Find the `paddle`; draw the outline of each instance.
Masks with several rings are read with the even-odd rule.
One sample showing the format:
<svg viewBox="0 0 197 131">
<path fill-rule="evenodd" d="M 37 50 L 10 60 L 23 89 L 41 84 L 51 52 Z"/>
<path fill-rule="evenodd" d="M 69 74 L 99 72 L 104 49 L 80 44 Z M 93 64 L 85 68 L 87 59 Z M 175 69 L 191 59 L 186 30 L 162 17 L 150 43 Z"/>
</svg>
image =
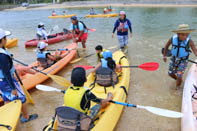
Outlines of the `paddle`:
<svg viewBox="0 0 197 131">
<path fill-rule="evenodd" d="M 183 114 L 182 113 L 169 110 L 159 108 L 147 106 L 135 105 L 127 103 L 120 102 L 116 101 L 109 101 L 112 103 L 121 105 L 125 106 L 138 108 L 147 110 L 148 111 L 154 114 L 167 117 L 175 118 L 179 118 L 183 117 Z M 62 91 L 53 87 L 51 87 L 43 85 L 37 85 L 36 88 L 43 91 L 51 91 L 62 92 Z"/>
<path fill-rule="evenodd" d="M 1 127 L 4 127 L 8 129 L 8 130 L 12 130 L 12 127 L 8 125 L 0 124 Z"/>
<path fill-rule="evenodd" d="M 95 29 L 88 29 L 88 31 L 95 32 L 97 30 Z"/>
<path fill-rule="evenodd" d="M 52 31 L 56 31 L 60 28 L 58 27 L 60 26 L 56 25 L 54 27 L 49 30 L 48 34 L 51 34 Z"/>
<path fill-rule="evenodd" d="M 33 99 L 27 90 L 24 86 L 23 83 L 18 74 L 16 70 L 15 73 L 15 74 L 18 80 L 19 81 L 25 95 L 28 103 L 35 104 L 34 100 Z"/>
<path fill-rule="evenodd" d="M 70 86 L 70 82 L 63 77 L 55 75 L 48 74 L 39 70 L 34 67 L 32 67 L 32 69 L 40 73 L 48 76 L 58 84 L 61 86 L 65 87 L 69 87 Z M 23 66 L 28 66 L 28 65 L 21 62 L 13 58 L 12 57 L 13 60 L 20 64 L 25 65 Z"/>
<path fill-rule="evenodd" d="M 159 63 L 153 62 L 148 62 L 150 63 L 145 63 L 138 66 L 119 66 L 122 68 L 138 68 L 148 71 L 154 71 L 158 69 L 159 67 Z M 96 67 L 92 66 L 84 65 L 78 65 L 74 67 L 81 67 L 85 69 L 86 70 L 88 70 Z"/>
<path fill-rule="evenodd" d="M 167 117 L 175 118 L 179 118 L 183 117 L 183 114 L 180 112 L 173 111 L 165 109 L 158 108 L 149 106 L 136 105 L 132 104 L 126 103 L 115 101 L 109 101 L 115 104 L 117 104 L 129 107 L 133 107 L 137 108 L 144 109 L 154 114 Z"/>
<path fill-rule="evenodd" d="M 76 59 L 70 62 L 72 64 L 76 63 L 81 60 L 85 58 L 87 58 L 97 53 L 93 53 L 91 54 L 90 54 L 86 56 L 79 58 Z M 118 47 L 116 46 L 111 46 L 113 47 L 109 47 L 108 50 L 110 50 Z"/>
</svg>

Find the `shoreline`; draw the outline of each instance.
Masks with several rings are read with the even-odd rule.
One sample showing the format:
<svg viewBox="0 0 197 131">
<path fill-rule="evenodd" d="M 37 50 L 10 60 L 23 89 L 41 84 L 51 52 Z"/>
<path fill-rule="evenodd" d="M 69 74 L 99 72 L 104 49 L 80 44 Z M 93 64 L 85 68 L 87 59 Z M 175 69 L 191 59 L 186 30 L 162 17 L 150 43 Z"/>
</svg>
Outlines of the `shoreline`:
<svg viewBox="0 0 197 131">
<path fill-rule="evenodd" d="M 65 8 L 69 9 L 76 8 L 93 8 L 91 7 L 98 8 L 102 8 L 106 7 L 110 5 L 113 7 L 197 7 L 197 2 L 192 4 L 193 3 L 187 4 L 189 3 L 173 2 L 161 2 L 163 3 L 155 2 L 132 2 L 128 3 L 124 2 L 120 3 L 113 2 L 113 3 L 101 1 L 81 1 L 77 2 L 78 1 L 74 2 L 66 2 L 59 4 L 46 4 L 43 6 L 35 6 L 33 5 L 29 7 L 19 7 L 8 9 L 4 9 L 4 11 L 16 11 L 33 10 L 37 10 L 54 9 L 60 9 Z"/>
</svg>

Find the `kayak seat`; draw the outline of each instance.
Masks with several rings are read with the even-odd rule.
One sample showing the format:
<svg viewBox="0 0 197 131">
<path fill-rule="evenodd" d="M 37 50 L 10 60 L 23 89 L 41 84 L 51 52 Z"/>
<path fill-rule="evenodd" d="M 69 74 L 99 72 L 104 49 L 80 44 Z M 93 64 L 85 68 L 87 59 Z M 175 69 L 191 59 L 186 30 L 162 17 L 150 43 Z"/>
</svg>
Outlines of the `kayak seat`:
<svg viewBox="0 0 197 131">
<path fill-rule="evenodd" d="M 47 59 L 43 58 L 37 58 L 37 60 L 39 63 L 39 65 L 45 69 L 51 66 L 53 64 L 48 64 Z"/>
</svg>

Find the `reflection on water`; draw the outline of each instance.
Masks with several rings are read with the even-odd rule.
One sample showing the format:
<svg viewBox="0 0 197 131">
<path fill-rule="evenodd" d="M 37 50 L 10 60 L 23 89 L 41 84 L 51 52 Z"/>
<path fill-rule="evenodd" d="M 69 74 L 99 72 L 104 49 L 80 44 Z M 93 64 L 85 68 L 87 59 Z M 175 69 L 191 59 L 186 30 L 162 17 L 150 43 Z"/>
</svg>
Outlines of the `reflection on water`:
<svg viewBox="0 0 197 131">
<path fill-rule="evenodd" d="M 185 23 L 189 24 L 193 28 L 197 28 L 197 19 L 196 15 L 197 8 L 149 8 L 126 8 L 122 7 L 120 8 L 116 8 L 116 12 L 124 9 L 127 13 L 127 17 L 132 20 L 133 32 L 133 38 L 129 40 L 129 56 L 131 65 L 138 65 L 147 62 L 155 61 L 160 63 L 160 69 L 155 72 L 150 72 L 137 69 L 131 69 L 131 82 L 127 101 L 134 104 L 147 105 L 180 111 L 181 107 L 181 96 L 174 95 L 175 82 L 167 76 L 168 64 L 163 62 L 160 53 L 160 51 L 167 41 L 173 34 L 171 30 L 176 29 L 178 24 Z M 1 11 L 0 14 L 1 21 L 0 22 L 1 28 L 7 29 L 12 31 L 13 35 L 19 38 L 19 46 L 9 50 L 13 53 L 15 57 L 29 64 L 36 60 L 36 54 L 30 49 L 26 50 L 24 47 L 24 42 L 35 37 L 35 30 L 39 22 L 44 22 L 48 30 L 55 25 L 59 25 L 61 32 L 62 28 L 69 28 L 70 23 L 70 19 L 50 19 L 46 18 L 51 14 L 51 10 L 36 10 L 30 11 L 25 11 L 5 12 Z M 130 108 L 126 107 L 120 120 L 117 126 L 117 131 L 129 131 L 127 130 L 144 131 L 151 130 L 156 131 L 160 130 L 163 131 L 168 130 L 179 131 L 181 127 L 180 119 L 173 119 L 161 117 L 140 109 Z M 48 122 L 54 114 L 54 109 L 58 106 L 62 105 L 63 101 L 63 94 L 54 92 L 43 92 L 35 89 L 31 91 L 32 95 L 36 102 L 36 105 L 32 106 L 28 106 L 29 111 L 34 113 L 35 112 L 39 114 L 39 119 L 26 124 L 19 124 L 18 131 L 30 131 L 41 130 Z M 98 44 L 103 44 L 106 48 L 118 44 L 117 38 L 112 39 L 111 35 L 115 18 L 91 18 L 87 19 L 83 17 L 90 11 L 84 8 L 82 9 L 69 9 L 69 15 L 73 13 L 78 15 L 82 21 L 84 21 L 89 28 L 96 28 L 96 32 L 90 32 L 87 44 L 88 48 L 86 52 L 80 51 L 80 56 L 94 52 L 94 47 Z M 70 73 L 74 65 L 69 65 L 62 70 L 58 75 L 63 76 L 69 80 L 70 80 Z M 88 59 L 75 64 L 95 65 L 96 61 L 95 57 L 91 57 Z M 48 46 L 51 49 L 61 48 L 70 43 L 72 41 L 68 41 Z M 48 80 L 43 84 L 59 88 L 52 80 Z M 192 39 L 197 43 L 197 33 L 192 33 Z M 96 13 L 101 13 L 101 8 L 96 8 Z M 57 9 L 57 13 L 62 13 L 63 9 Z M 192 55 L 191 59 L 195 59 L 193 55 Z"/>
</svg>

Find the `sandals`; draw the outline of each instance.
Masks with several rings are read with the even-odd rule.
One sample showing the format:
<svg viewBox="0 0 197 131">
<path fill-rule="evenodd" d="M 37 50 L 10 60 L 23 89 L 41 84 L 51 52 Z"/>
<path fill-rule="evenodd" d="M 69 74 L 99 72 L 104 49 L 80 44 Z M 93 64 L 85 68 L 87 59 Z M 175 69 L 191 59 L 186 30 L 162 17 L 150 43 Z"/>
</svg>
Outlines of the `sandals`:
<svg viewBox="0 0 197 131">
<path fill-rule="evenodd" d="M 20 121 L 21 123 L 25 123 L 35 119 L 39 117 L 38 116 L 37 114 L 31 114 L 33 115 L 29 115 L 29 119 L 27 119 L 22 116 L 21 117 Z"/>
</svg>

